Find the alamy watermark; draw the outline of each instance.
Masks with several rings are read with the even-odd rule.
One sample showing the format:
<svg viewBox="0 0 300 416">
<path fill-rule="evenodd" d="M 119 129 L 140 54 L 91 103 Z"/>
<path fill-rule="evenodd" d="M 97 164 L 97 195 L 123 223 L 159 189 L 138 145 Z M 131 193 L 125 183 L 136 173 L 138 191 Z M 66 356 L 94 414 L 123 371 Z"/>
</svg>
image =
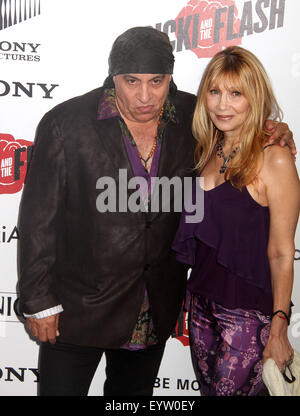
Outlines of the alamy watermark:
<svg viewBox="0 0 300 416">
<path fill-rule="evenodd" d="M 204 216 L 204 189 L 203 191 L 204 178 L 199 177 L 197 181 L 191 177 L 174 177 L 170 178 L 166 177 L 151 177 L 148 182 L 144 177 L 135 176 L 128 180 L 127 169 L 120 169 L 118 179 L 106 176 L 99 178 L 96 184 L 96 189 L 101 191 L 96 200 L 96 207 L 99 213 L 112 212 L 130 212 L 134 213 L 139 212 L 162 212 L 166 213 L 173 212 L 186 212 L 185 221 L 188 223 L 197 223 L 201 222 Z"/>
</svg>

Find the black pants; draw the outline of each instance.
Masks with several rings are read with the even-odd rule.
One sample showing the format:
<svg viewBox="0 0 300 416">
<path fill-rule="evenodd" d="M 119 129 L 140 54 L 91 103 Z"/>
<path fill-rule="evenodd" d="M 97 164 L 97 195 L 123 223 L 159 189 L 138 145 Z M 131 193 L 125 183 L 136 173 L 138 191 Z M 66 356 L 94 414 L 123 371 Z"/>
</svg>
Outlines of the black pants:
<svg viewBox="0 0 300 416">
<path fill-rule="evenodd" d="M 165 345 L 161 344 L 151 346 L 144 350 L 130 351 L 124 349 L 106 350 L 98 348 L 76 346 L 57 342 L 56 344 L 45 343 L 41 344 L 39 364 L 40 378 L 39 394 L 42 396 L 87 396 L 90 385 L 103 353 L 106 355 L 106 380 L 104 384 L 104 396 L 151 396 L 153 393 L 153 388 L 162 358 Z"/>
</svg>

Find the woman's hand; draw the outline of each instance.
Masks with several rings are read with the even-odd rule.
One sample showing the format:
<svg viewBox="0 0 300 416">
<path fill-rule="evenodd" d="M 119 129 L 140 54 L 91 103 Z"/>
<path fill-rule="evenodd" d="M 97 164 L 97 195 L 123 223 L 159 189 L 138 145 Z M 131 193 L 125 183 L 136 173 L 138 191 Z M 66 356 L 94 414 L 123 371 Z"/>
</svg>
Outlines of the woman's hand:
<svg viewBox="0 0 300 416">
<path fill-rule="evenodd" d="M 293 356 L 293 349 L 288 339 L 287 334 L 276 336 L 270 334 L 268 341 L 263 353 L 263 363 L 269 358 L 273 359 L 281 372 L 284 372 L 286 366 L 292 362 Z"/>
</svg>

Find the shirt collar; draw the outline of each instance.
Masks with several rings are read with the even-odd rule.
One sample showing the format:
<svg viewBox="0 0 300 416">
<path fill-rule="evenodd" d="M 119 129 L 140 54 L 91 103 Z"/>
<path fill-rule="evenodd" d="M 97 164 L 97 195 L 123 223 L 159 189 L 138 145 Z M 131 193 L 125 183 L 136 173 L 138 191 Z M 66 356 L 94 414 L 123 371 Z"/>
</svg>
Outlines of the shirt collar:
<svg viewBox="0 0 300 416">
<path fill-rule="evenodd" d="M 121 117 L 116 105 L 115 96 L 115 91 L 114 87 L 109 89 L 105 89 L 103 94 L 101 96 L 98 104 L 97 119 L 100 120 L 108 119 L 116 117 Z M 178 122 L 177 121 L 176 116 L 176 110 L 174 104 L 173 104 L 170 96 L 168 96 L 164 104 L 164 109 L 162 117 L 165 123 L 170 121 L 174 123 Z"/>
</svg>

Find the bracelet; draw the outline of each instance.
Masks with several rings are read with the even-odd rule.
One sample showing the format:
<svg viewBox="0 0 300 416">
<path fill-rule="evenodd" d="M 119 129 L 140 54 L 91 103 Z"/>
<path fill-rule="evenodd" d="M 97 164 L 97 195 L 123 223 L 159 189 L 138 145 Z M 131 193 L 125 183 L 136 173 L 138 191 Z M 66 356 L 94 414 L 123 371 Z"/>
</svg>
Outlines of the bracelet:
<svg viewBox="0 0 300 416">
<path fill-rule="evenodd" d="M 275 315 L 276 315 L 280 313 L 284 315 L 285 316 L 280 316 L 279 314 L 279 318 L 286 320 L 287 320 L 287 324 L 290 325 L 290 320 L 288 315 L 282 310 L 278 310 L 274 312 L 273 312 L 271 316 L 272 319 Z"/>
</svg>

